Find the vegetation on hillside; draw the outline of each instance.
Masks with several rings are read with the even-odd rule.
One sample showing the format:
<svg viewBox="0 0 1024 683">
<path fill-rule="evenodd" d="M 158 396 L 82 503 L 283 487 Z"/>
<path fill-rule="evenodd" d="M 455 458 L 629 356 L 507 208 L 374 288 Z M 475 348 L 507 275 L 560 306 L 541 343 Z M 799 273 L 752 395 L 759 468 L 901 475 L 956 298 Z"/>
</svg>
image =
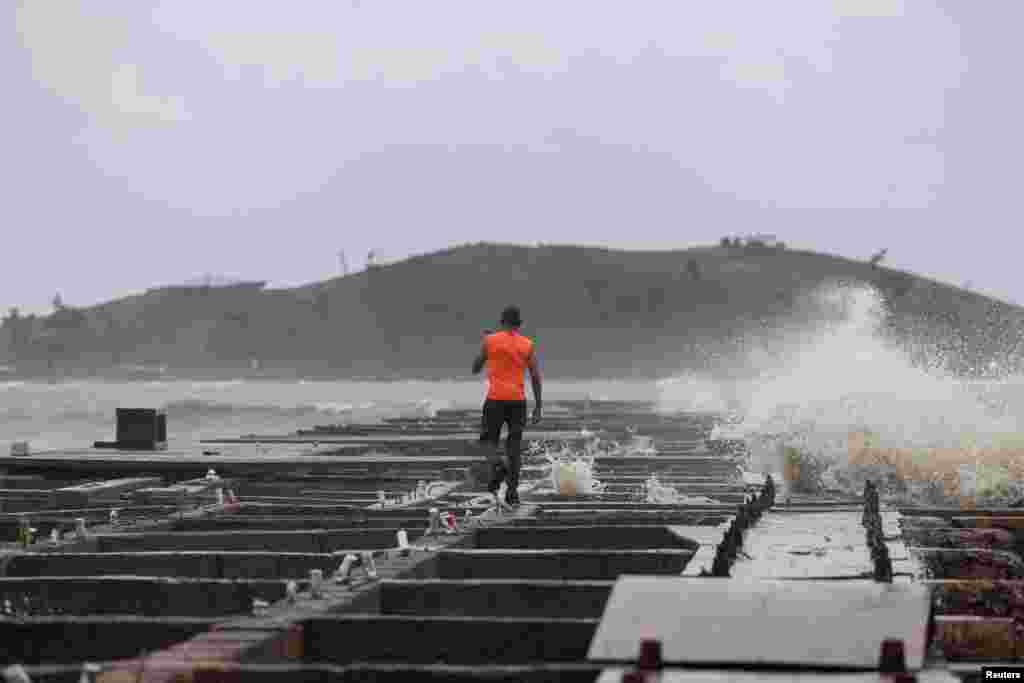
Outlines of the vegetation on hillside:
<svg viewBox="0 0 1024 683">
<path fill-rule="evenodd" d="M 838 312 L 824 309 L 809 294 L 826 283 L 872 284 L 883 294 L 889 313 L 887 330 L 926 363 L 938 358 L 950 369 L 965 373 L 980 372 L 994 359 L 1004 367 L 1016 367 L 1022 310 L 967 291 L 882 267 L 878 257 L 862 262 L 817 253 L 724 240 L 720 245 L 675 251 L 633 252 L 578 246 L 523 246 L 481 243 L 448 249 L 295 289 L 270 290 L 205 287 L 158 290 L 86 308 L 63 305 L 50 316 L 23 316 L 12 310 L 0 329 L 0 361 L 26 372 L 87 368 L 102 373 L 126 364 L 157 364 L 182 374 L 217 368 L 240 371 L 258 362 L 262 371 L 338 377 L 449 377 L 465 375 L 481 330 L 494 325 L 500 308 L 513 301 L 523 307 L 526 332 L 536 337 L 549 376 L 660 376 L 683 369 L 735 367 L 752 337 L 763 347 L 780 346 Z"/>
</svg>

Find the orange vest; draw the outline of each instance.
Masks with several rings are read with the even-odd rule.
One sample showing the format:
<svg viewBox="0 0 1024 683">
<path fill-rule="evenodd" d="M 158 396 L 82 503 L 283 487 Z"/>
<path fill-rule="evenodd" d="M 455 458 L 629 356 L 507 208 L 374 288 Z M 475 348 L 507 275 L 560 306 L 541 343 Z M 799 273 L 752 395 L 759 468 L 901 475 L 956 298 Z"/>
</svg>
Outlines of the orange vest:
<svg viewBox="0 0 1024 683">
<path fill-rule="evenodd" d="M 487 398 L 493 400 L 516 401 L 525 401 L 524 376 L 534 345 L 532 340 L 517 332 L 499 331 L 486 337 L 486 345 L 489 386 Z"/>
</svg>

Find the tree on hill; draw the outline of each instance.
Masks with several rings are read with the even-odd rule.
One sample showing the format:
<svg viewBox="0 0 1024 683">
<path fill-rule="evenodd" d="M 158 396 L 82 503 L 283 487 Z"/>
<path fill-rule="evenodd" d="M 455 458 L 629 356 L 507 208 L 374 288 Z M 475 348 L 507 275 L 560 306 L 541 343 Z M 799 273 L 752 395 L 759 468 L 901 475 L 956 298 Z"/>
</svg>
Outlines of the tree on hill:
<svg viewBox="0 0 1024 683">
<path fill-rule="evenodd" d="M 689 276 L 693 281 L 699 281 L 701 278 L 701 269 L 696 259 L 692 258 L 687 260 L 686 269 Z"/>
<path fill-rule="evenodd" d="M 884 260 L 887 254 L 887 248 L 883 248 L 878 252 L 871 257 L 870 262 L 872 269 L 876 269 L 880 263 Z"/>
<path fill-rule="evenodd" d="M 698 250 L 654 254 L 562 246 L 540 249 L 506 245 L 481 245 L 456 248 L 332 282 L 252 297 L 174 295 L 126 298 L 89 309 L 71 308 L 33 321 L 19 313 L 22 348 L 16 351 L 10 313 L 4 321 L 6 350 L 17 360 L 52 357 L 65 364 L 133 362 L 148 355 L 188 369 L 247 363 L 252 357 L 338 375 L 452 376 L 465 374 L 464 355 L 472 353 L 480 326 L 490 324 L 499 306 L 513 301 L 523 306 L 531 331 L 544 340 L 545 360 L 562 376 L 633 376 L 671 372 L 716 358 L 727 369 L 744 350 L 728 339 L 743 339 L 760 324 L 772 329 L 813 329 L 825 315 L 803 303 L 820 284 L 836 280 L 855 286 L 870 284 L 885 294 L 893 338 L 917 333 L 911 326 L 919 318 L 933 340 L 947 339 L 958 326 L 966 340 L 947 351 L 975 364 L 986 354 L 1009 354 L 1018 343 L 1014 331 L 1024 325 L 1024 311 L 1007 305 L 995 313 L 1014 316 L 1012 325 L 985 318 L 985 310 L 956 324 L 940 317 L 986 299 L 883 267 L 873 271 L 868 262 L 797 251 L 760 261 L 754 268 L 735 267 L 736 277 L 718 278 L 716 269 L 736 254 Z M 87 314 L 87 325 L 75 326 L 76 309 Z"/>
</svg>

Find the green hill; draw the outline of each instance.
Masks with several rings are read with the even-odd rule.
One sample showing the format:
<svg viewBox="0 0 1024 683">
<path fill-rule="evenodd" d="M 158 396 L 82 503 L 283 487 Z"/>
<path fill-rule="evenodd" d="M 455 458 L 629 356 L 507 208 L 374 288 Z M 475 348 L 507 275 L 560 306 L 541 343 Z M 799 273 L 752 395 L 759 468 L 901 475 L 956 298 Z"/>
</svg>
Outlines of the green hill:
<svg viewBox="0 0 1024 683">
<path fill-rule="evenodd" d="M 260 373 L 287 376 L 448 378 L 467 375 L 482 329 L 494 326 L 501 307 L 512 302 L 522 306 L 526 333 L 536 337 L 547 377 L 655 377 L 690 367 L 744 372 L 742 346 L 753 334 L 766 349 L 779 348 L 842 312 L 810 295 L 824 283 L 872 284 L 884 297 L 888 309 L 887 332 L 892 341 L 912 350 L 922 364 L 939 359 L 948 369 L 968 374 L 992 360 L 1018 368 L 1017 331 L 1024 320 L 1024 309 L 920 277 L 830 255 L 768 247 L 708 247 L 674 251 L 639 252 L 572 246 L 519 246 L 481 243 L 453 248 L 294 289 L 224 288 L 166 288 L 84 309 L 67 309 L 46 317 L 6 319 L 0 334 L 0 359 L 23 374 L 57 371 L 113 374 L 117 366 L 163 363 L 174 376 L 250 372 L 251 359 L 259 359 Z"/>
</svg>

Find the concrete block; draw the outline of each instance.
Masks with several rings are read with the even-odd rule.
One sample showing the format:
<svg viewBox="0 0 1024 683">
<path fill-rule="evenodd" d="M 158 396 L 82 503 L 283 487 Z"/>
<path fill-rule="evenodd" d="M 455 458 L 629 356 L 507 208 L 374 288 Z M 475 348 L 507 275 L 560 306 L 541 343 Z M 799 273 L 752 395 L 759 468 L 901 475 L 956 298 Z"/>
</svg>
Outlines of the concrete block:
<svg viewBox="0 0 1024 683">
<path fill-rule="evenodd" d="M 624 574 L 679 575 L 693 556 L 693 551 L 686 550 L 445 550 L 438 553 L 436 567 L 424 567 L 422 574 L 418 568 L 415 578 L 469 579 L 542 579 L 565 580 L 613 580 Z"/>
<path fill-rule="evenodd" d="M 161 532 L 106 534 L 96 536 L 100 552 L 148 552 L 169 551 L 175 549 L 183 551 L 225 551 L 317 553 L 321 548 L 321 533 L 300 531 L 272 532 L 241 530 L 237 531 L 195 532 Z"/>
<path fill-rule="evenodd" d="M 43 617 L 15 619 L 0 617 L 0 639 L 6 659 L 32 665 L 47 663 L 67 663 L 87 661 L 102 661 L 135 657 L 141 652 L 163 649 L 208 629 L 215 623 L 212 619 L 125 617 Z"/>
<path fill-rule="evenodd" d="M 182 550 L 313 553 L 333 552 L 343 550 L 361 550 L 384 549 L 396 547 L 396 534 L 398 527 L 381 529 L 331 529 L 287 530 L 283 531 L 245 530 L 196 532 L 154 532 L 96 535 L 100 552 L 144 552 L 163 551 L 175 549 Z M 419 538 L 426 526 L 425 520 L 421 528 L 406 529 L 410 539 Z"/>
<path fill-rule="evenodd" d="M 173 522 L 172 531 L 179 532 L 242 530 L 248 529 L 265 531 L 308 530 L 321 529 L 326 530 L 350 528 L 356 530 L 391 530 L 402 528 L 409 530 L 427 526 L 427 516 L 425 510 L 420 514 L 406 510 L 404 516 L 379 519 L 368 519 L 364 517 L 324 516 L 292 516 L 286 515 L 256 516 L 232 514 L 180 520 Z"/>
<path fill-rule="evenodd" d="M 650 525 L 603 525 L 599 526 L 505 527 L 498 526 L 481 529 L 473 534 L 472 547 L 483 549 L 535 549 L 540 548 L 563 549 L 593 549 L 622 550 L 668 548 L 680 548 L 696 550 L 699 544 L 675 533 L 666 526 Z"/>
<path fill-rule="evenodd" d="M 302 623 L 306 635 L 304 650 L 307 660 L 336 664 L 393 660 L 396 650 L 400 648 L 405 662 L 423 664 L 442 662 L 450 664 L 519 664 L 533 662 L 571 662 L 583 659 L 597 623 L 596 619 L 564 619 L 382 616 L 378 615 L 346 615 L 334 618 L 314 618 Z"/>
<path fill-rule="evenodd" d="M 609 581 L 439 580 L 384 580 L 380 586 L 380 613 L 426 616 L 537 617 L 553 616 L 577 618 L 600 618 L 613 584 Z"/>
<path fill-rule="evenodd" d="M 730 664 L 762 664 L 875 668 L 878 664 L 882 640 L 892 637 L 904 641 L 908 668 L 920 669 L 924 658 L 930 603 L 927 589 L 913 585 L 888 585 L 863 582 L 700 580 L 664 577 L 622 576 L 614 588 L 587 657 L 595 661 L 630 661 L 636 659 L 641 639 L 656 639 L 661 642 L 664 660 L 669 663 Z"/>
<path fill-rule="evenodd" d="M 308 579 L 310 570 L 319 569 L 327 576 L 341 563 L 338 558 L 327 554 L 226 552 L 217 554 L 221 578 L 270 579 Z"/>
<path fill-rule="evenodd" d="M 32 578 L 0 577 L 0 604 L 9 600 L 16 614 L 39 616 L 56 613 L 69 616 L 114 615 L 213 617 L 251 612 L 254 597 L 274 603 L 285 596 L 285 581 L 232 581 L 207 579 L 132 577 L 117 576 L 80 578 L 36 577 Z"/>
<path fill-rule="evenodd" d="M 640 524 L 646 525 L 650 524 L 704 526 L 717 526 L 727 522 L 731 515 L 714 512 L 658 510 L 606 510 L 598 511 L 550 510 L 546 511 L 541 509 L 535 518 L 516 520 L 510 524 L 523 527 L 564 525 L 571 526 L 587 526 L 597 524 L 619 525 Z"/>
<path fill-rule="evenodd" d="M 221 578 L 218 561 L 220 556 L 216 553 L 156 552 L 152 553 L 75 553 L 29 554 L 16 556 L 7 563 L 5 575 L 15 577 L 50 576 L 99 576 L 122 575 L 127 576 Z M 260 578 L 280 578 L 276 576 Z"/>
</svg>

